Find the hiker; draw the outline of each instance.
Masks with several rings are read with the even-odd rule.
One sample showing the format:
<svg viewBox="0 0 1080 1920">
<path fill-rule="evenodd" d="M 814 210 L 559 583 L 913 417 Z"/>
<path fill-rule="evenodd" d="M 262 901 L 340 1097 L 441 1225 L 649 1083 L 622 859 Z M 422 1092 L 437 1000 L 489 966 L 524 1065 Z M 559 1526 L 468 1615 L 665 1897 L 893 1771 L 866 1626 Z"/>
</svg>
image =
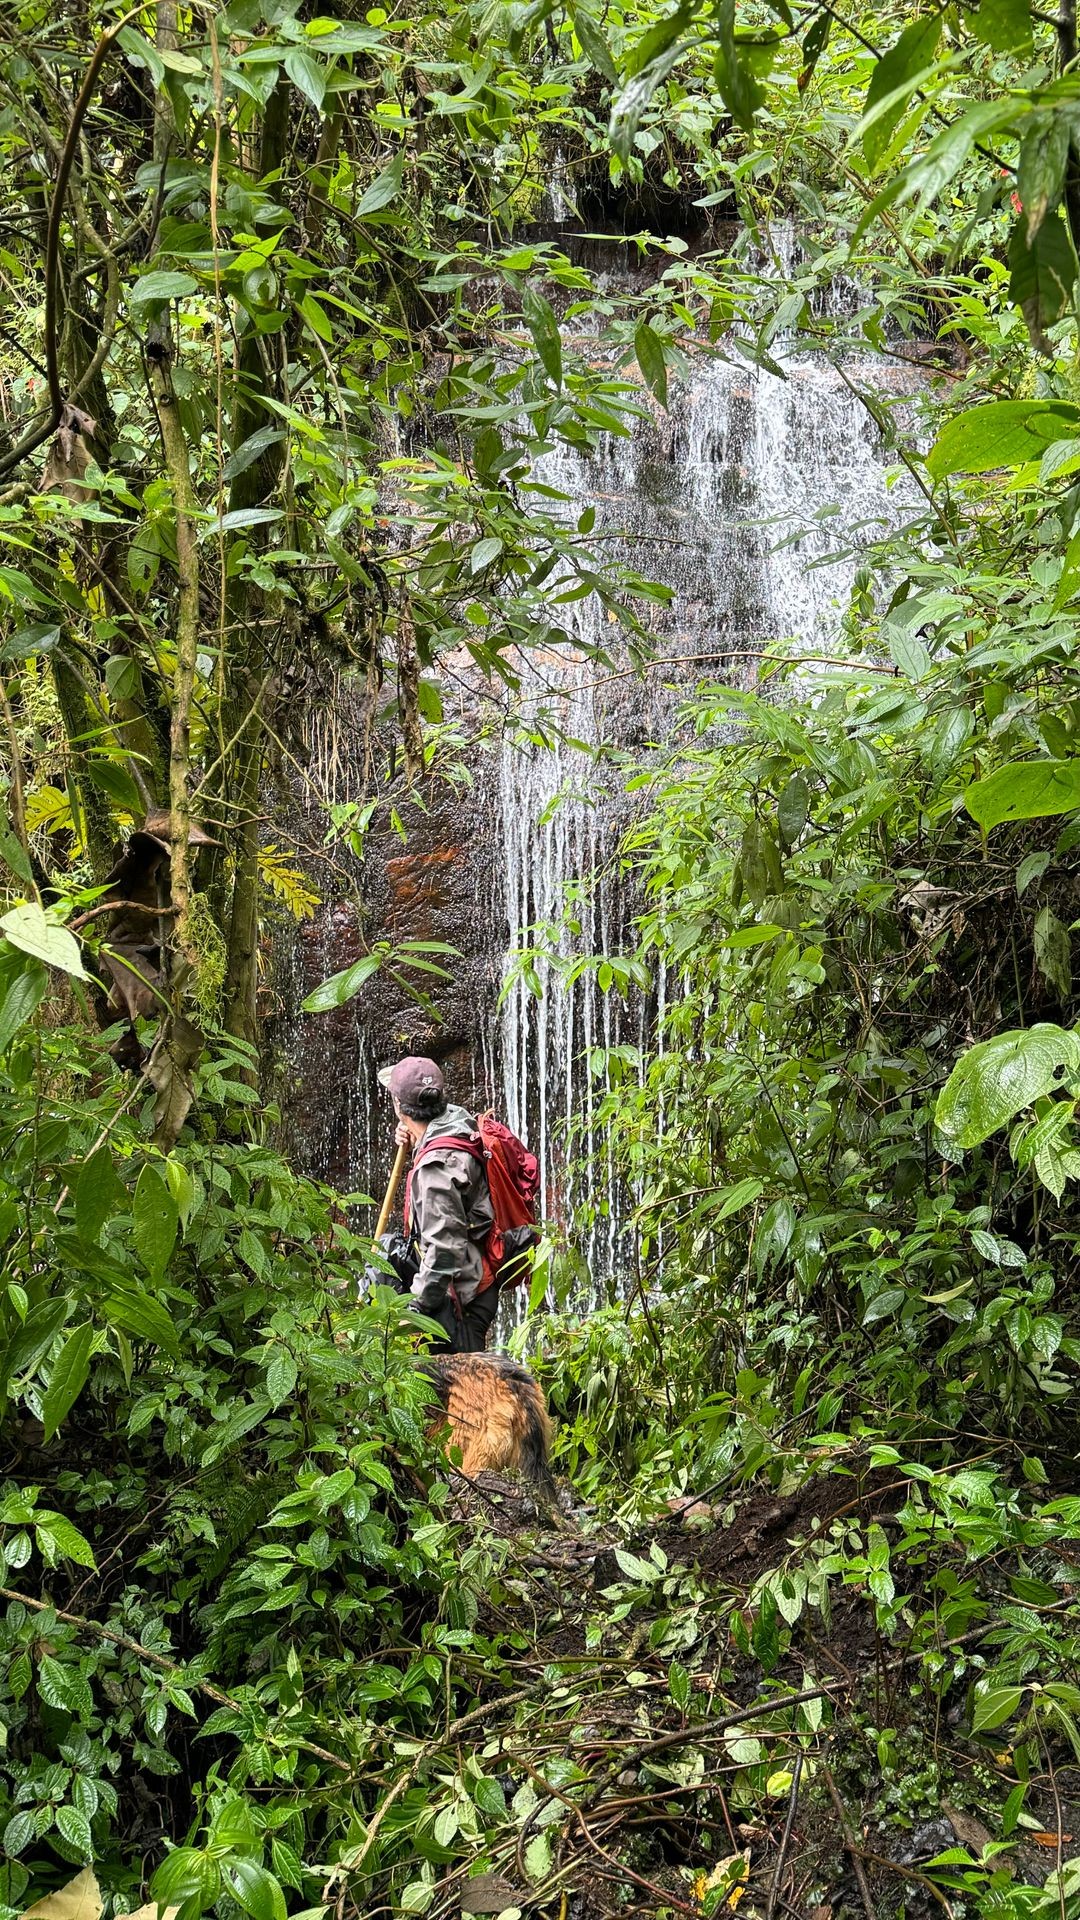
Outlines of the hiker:
<svg viewBox="0 0 1080 1920">
<path fill-rule="evenodd" d="M 434 1351 L 483 1352 L 502 1291 L 496 1279 L 485 1284 L 484 1248 L 495 1221 L 480 1133 L 475 1118 L 462 1107 L 448 1103 L 443 1074 L 433 1059 L 411 1056 L 378 1073 L 379 1082 L 390 1090 L 398 1123 L 394 1138 L 398 1145 L 413 1143 L 413 1162 L 406 1191 L 405 1238 L 387 1236 L 382 1250 L 410 1292 L 413 1308 L 444 1327 L 447 1341 L 434 1344 Z"/>
</svg>

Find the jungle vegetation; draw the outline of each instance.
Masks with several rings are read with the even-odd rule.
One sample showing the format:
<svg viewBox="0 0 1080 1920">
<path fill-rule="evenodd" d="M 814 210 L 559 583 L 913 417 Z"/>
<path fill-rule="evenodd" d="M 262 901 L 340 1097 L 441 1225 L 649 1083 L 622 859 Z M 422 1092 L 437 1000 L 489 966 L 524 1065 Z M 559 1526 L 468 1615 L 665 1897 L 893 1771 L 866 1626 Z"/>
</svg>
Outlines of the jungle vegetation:
<svg viewBox="0 0 1080 1920">
<path fill-rule="evenodd" d="M 1080 1910 L 1080 1698 L 1076 994 L 1080 693 L 1074 663 L 1080 568 L 1080 80 L 1074 0 L 838 8 L 819 0 L 449 0 L 433 11 L 242 0 L 227 6 L 10 4 L 0 23 L 0 767 L 0 1245 L 0 1848 L 3 1915 L 78 1920 L 166 1909 L 174 1920 L 479 1913 L 570 1915 L 931 1911 L 1068 1918 Z M 302 779 L 315 722 L 348 696 L 361 719 L 365 783 L 325 825 L 327 858 L 452 773 L 440 664 L 513 689 L 521 648 L 561 646 L 565 606 L 600 595 L 626 660 L 647 675 L 649 581 L 612 561 L 531 475 L 539 452 L 628 432 L 642 409 L 674 405 L 689 361 L 717 353 L 770 369 L 788 335 L 844 364 L 911 502 L 862 566 L 829 659 L 709 669 L 686 711 L 696 746 L 623 767 L 636 815 L 619 856 L 640 897 L 624 958 L 575 953 L 618 996 L 665 969 L 681 988 L 635 1058 L 620 1050 L 607 1117 L 641 1250 L 632 1294 L 581 1322 L 551 1246 L 520 1341 L 543 1375 L 581 1513 L 579 1544 L 459 1517 L 431 1451 L 425 1390 L 392 1297 L 358 1289 L 369 1246 L 338 1197 L 289 1166 L 267 1086 L 263 982 L 276 917 L 309 913 L 321 881 L 279 815 L 281 780 Z M 645 271 L 597 278 L 543 228 L 543 193 L 558 152 L 584 211 Z M 453 956 L 383 945 L 314 998 L 336 1006 L 384 967 L 421 993 Z M 902 412 L 852 367 L 916 356 L 923 396 Z M 842 274 L 857 290 L 841 315 L 818 298 Z M 559 966 L 555 928 L 517 962 Z M 773 238 L 791 219 L 802 237 L 794 266 Z"/>
</svg>

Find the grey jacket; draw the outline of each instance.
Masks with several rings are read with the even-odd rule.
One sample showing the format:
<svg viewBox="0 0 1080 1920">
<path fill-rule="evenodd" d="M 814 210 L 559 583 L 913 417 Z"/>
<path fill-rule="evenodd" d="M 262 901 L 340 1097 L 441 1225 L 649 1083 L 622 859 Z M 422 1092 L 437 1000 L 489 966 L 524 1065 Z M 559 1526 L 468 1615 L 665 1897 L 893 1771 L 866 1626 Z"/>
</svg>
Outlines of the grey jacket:
<svg viewBox="0 0 1080 1920">
<path fill-rule="evenodd" d="M 432 1314 L 444 1305 L 451 1281 L 463 1307 L 475 1296 L 482 1277 L 482 1245 L 495 1220 L 483 1164 L 466 1151 L 441 1148 L 427 1154 L 413 1172 L 411 1186 L 411 1228 L 419 1245 L 420 1267 L 410 1289 L 420 1311 Z M 416 1152 L 443 1135 L 478 1137 L 475 1119 L 462 1107 L 450 1106 L 427 1130 Z"/>
</svg>

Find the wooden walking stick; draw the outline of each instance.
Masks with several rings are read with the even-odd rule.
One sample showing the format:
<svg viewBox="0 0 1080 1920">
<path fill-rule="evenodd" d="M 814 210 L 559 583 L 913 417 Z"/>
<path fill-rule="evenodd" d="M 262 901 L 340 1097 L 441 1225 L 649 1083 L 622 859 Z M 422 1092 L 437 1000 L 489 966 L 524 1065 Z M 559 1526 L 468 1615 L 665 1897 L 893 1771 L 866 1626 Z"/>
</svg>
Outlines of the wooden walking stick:
<svg viewBox="0 0 1080 1920">
<path fill-rule="evenodd" d="M 397 1193 L 409 1153 L 409 1142 L 405 1141 L 399 1146 L 380 1211 L 373 1238 L 377 1241 L 385 1231 L 392 1213 Z"/>
</svg>

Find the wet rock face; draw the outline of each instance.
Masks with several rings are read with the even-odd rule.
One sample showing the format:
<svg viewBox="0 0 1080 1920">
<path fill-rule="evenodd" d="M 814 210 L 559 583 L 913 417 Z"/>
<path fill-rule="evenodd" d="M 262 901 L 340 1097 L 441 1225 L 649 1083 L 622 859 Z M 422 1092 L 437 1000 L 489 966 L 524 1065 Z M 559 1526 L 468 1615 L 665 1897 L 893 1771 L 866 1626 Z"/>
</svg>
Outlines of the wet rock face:
<svg viewBox="0 0 1080 1920">
<path fill-rule="evenodd" d="M 494 1097 L 484 1075 L 485 1036 L 490 1032 L 508 931 L 501 891 L 494 883 L 491 813 L 475 788 L 463 797 L 437 789 L 401 812 L 409 836 L 405 847 L 389 822 L 369 838 L 364 874 L 365 910 L 372 939 L 386 939 L 396 947 L 408 942 L 437 942 L 458 949 L 455 954 L 421 954 L 416 957 L 446 969 L 449 979 L 405 968 L 402 975 L 429 1003 L 419 1005 L 393 971 L 381 970 L 364 991 L 364 1025 L 368 1051 L 384 1063 L 406 1053 L 428 1054 L 442 1064 L 451 1097 L 473 1107 Z"/>
<path fill-rule="evenodd" d="M 345 1191 L 378 1188 L 393 1158 L 389 1101 L 376 1082 L 377 1068 L 409 1052 L 430 1055 L 442 1064 L 451 1098 L 475 1110 L 496 1102 L 490 1041 L 508 931 L 502 890 L 494 884 L 493 809 L 480 782 L 461 796 L 441 784 L 396 797 L 396 810 L 407 833 L 404 843 L 388 814 L 368 834 L 364 863 L 352 870 L 362 905 L 342 891 L 324 900 L 314 919 L 296 930 L 279 990 L 283 1008 L 277 1048 L 283 1058 L 281 1095 L 290 1146 L 306 1170 Z M 386 966 L 364 983 L 355 997 L 327 1013 L 297 1014 L 302 1000 L 325 979 L 353 965 L 383 941 L 396 949 L 411 942 L 436 943 L 458 950 L 454 953 L 418 953 L 416 959 L 445 969 L 448 978 L 406 966 Z"/>
</svg>

